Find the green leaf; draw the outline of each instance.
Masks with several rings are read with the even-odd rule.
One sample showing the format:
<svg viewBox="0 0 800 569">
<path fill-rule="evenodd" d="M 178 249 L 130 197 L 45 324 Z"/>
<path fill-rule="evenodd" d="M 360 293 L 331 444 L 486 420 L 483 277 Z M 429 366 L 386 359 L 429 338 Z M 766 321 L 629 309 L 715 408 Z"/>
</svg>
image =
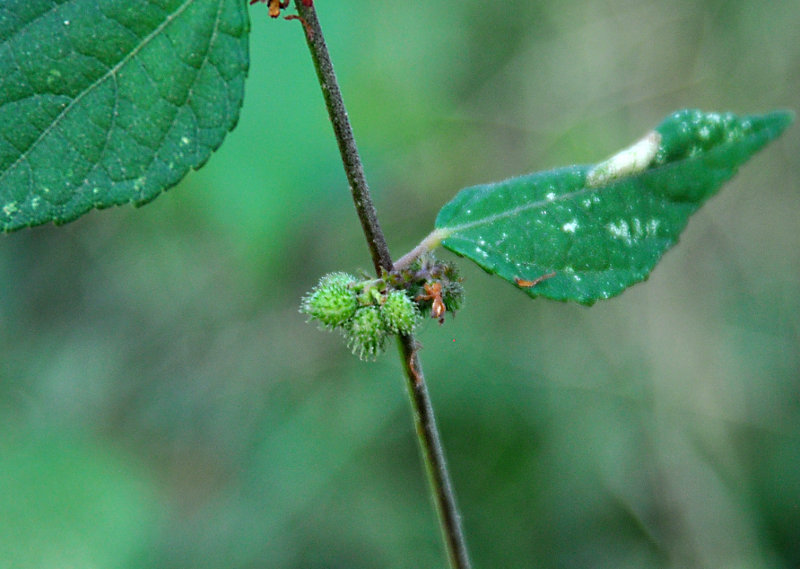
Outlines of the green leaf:
<svg viewBox="0 0 800 569">
<path fill-rule="evenodd" d="M 778 137 L 793 120 L 793 113 L 778 111 L 759 116 L 742 116 L 686 110 L 672 114 L 644 139 L 595 166 L 572 166 L 464 189 L 439 212 L 435 225 L 443 246 L 476 262 L 479 266 L 519 286 L 532 297 L 540 296 L 589 304 L 618 294 L 628 287 L 647 278 L 664 252 L 675 244 L 690 215 L 736 173 L 738 167 L 769 141 Z M 531 287 L 531 283 L 550 273 L 556 273 Z"/>
<path fill-rule="evenodd" d="M 58 223 L 71 221 L 89 210 L 131 202 L 138 205 L 148 202 L 206 161 L 238 119 L 248 65 L 247 35 L 249 23 L 245 0 L 4 0 L 0 6 L 0 229 L 8 231 L 52 221 Z"/>
</svg>

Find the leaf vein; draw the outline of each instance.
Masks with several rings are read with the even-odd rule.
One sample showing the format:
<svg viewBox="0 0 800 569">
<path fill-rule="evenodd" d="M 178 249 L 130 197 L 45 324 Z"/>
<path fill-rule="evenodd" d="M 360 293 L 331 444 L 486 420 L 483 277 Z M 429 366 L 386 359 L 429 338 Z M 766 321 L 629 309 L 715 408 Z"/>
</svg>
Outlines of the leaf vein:
<svg viewBox="0 0 800 569">
<path fill-rule="evenodd" d="M 187 0 L 181 5 L 147 36 L 128 54 L 93 83 L 76 96 L 42 132 L 26 151 L 21 154 L 0 176 L 0 182 L 23 161 L 27 161 L 30 154 L 60 123 L 81 100 L 112 76 L 116 81 L 116 74 L 167 27 L 197 0 Z M 118 95 L 118 90 L 115 94 L 115 103 Z"/>
</svg>

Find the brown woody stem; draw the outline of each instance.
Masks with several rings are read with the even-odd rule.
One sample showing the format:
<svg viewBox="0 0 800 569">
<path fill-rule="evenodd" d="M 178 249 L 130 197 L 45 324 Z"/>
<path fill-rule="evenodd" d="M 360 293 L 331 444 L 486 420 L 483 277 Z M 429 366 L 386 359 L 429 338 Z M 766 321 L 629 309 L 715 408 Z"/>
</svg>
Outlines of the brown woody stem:
<svg viewBox="0 0 800 569">
<path fill-rule="evenodd" d="M 352 130 L 314 6 L 303 0 L 295 0 L 296 9 L 301 20 L 339 148 L 355 207 L 367 241 L 377 276 L 393 268 L 391 257 L 373 205 Z M 448 471 L 433 409 L 417 354 L 417 343 L 412 335 L 404 335 L 398 338 L 418 439 L 435 503 L 450 563 L 451 569 L 467 569 L 471 568 L 459 513 Z"/>
</svg>

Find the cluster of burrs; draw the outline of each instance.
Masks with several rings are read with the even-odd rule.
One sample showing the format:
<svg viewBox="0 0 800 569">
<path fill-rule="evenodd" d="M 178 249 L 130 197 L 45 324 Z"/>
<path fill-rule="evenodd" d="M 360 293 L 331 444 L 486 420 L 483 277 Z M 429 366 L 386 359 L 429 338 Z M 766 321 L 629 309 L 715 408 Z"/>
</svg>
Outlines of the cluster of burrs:
<svg viewBox="0 0 800 569">
<path fill-rule="evenodd" d="M 300 311 L 320 323 L 323 328 L 341 330 L 348 346 L 356 356 L 363 360 L 375 359 L 383 350 L 388 338 L 396 334 L 411 334 L 419 324 L 423 315 L 428 314 L 442 322 L 447 311 L 454 313 L 463 303 L 463 289 L 455 267 L 447 263 L 440 263 L 428 257 L 416 260 L 409 268 L 386 273 L 379 279 L 359 279 L 355 276 L 344 272 L 336 272 L 324 276 L 319 282 L 302 300 Z"/>
</svg>

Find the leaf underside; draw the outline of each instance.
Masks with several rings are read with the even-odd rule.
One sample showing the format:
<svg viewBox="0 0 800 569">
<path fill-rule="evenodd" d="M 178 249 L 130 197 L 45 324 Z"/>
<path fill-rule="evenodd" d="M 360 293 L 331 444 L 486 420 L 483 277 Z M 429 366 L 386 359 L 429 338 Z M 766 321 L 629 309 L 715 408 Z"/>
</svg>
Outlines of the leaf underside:
<svg viewBox="0 0 800 569">
<path fill-rule="evenodd" d="M 9 231 L 49 222 L 66 223 L 91 210 L 125 203 L 144 204 L 183 178 L 190 169 L 202 166 L 238 119 L 248 65 L 247 33 L 250 26 L 245 2 L 237 0 L 6 0 L 0 4 L 0 230 Z"/>
<path fill-rule="evenodd" d="M 572 166 L 464 189 L 440 211 L 435 223 L 443 246 L 522 288 L 528 295 L 587 304 L 619 294 L 629 286 L 646 279 L 664 252 L 676 243 L 690 216 L 736 172 L 738 167 L 762 147 L 780 135 L 793 119 L 792 113 L 780 111 L 758 116 L 742 116 L 686 110 L 669 115 L 646 139 L 599 165 Z M 556 274 L 529 287 L 538 278 L 551 273 Z"/>
</svg>

